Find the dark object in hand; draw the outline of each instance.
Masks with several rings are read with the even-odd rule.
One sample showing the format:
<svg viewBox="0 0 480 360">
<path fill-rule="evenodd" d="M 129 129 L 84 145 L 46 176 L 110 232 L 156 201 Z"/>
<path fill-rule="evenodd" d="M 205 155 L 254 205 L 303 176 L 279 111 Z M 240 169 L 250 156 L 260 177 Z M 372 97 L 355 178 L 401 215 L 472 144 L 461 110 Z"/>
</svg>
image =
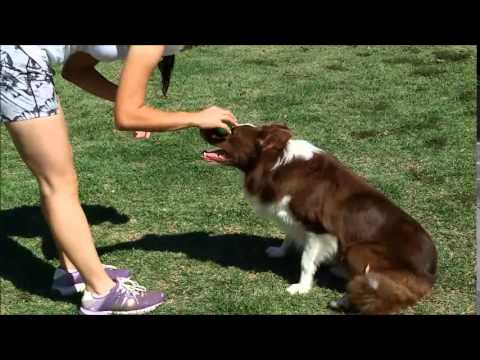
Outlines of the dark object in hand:
<svg viewBox="0 0 480 360">
<path fill-rule="evenodd" d="M 166 97 L 170 83 L 171 75 L 172 74 L 175 62 L 175 55 L 169 55 L 171 56 L 167 56 L 163 57 L 162 61 L 158 64 L 158 68 L 161 74 L 162 80 L 162 93 L 164 97 Z"/>
<path fill-rule="evenodd" d="M 214 133 L 220 137 L 225 137 L 229 134 L 228 133 L 224 128 L 215 128 L 214 131 Z"/>
</svg>

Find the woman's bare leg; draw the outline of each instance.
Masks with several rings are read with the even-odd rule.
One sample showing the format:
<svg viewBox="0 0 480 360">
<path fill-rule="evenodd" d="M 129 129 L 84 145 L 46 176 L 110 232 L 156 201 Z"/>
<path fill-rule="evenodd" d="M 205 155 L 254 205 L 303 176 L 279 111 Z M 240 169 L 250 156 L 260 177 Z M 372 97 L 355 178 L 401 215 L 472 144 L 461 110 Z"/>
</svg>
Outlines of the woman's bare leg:
<svg viewBox="0 0 480 360">
<path fill-rule="evenodd" d="M 57 115 L 49 117 L 13 122 L 6 124 L 19 153 L 38 181 L 41 195 L 42 210 L 50 228 L 60 254 L 60 260 L 66 268 L 77 268 L 85 279 L 87 290 L 100 294 L 107 293 L 115 284 L 106 273 L 96 251 L 87 220 L 79 201 L 77 179 L 74 167 L 72 150 L 68 137 L 68 133 L 63 114 L 61 108 Z"/>
</svg>

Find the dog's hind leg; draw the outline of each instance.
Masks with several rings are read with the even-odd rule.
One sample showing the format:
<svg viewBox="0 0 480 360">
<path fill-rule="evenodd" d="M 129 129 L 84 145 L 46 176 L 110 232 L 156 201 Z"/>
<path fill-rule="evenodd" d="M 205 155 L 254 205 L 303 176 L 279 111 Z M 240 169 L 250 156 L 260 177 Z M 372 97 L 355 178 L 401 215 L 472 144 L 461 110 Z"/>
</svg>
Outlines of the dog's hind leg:
<svg viewBox="0 0 480 360">
<path fill-rule="evenodd" d="M 303 294 L 308 292 L 312 287 L 315 273 L 319 265 L 327 260 L 331 259 L 336 254 L 338 247 L 338 241 L 335 236 L 328 234 L 322 234 L 306 233 L 305 246 L 302 256 L 301 265 L 301 277 L 299 283 L 289 286 L 287 290 L 290 294 Z"/>
</svg>

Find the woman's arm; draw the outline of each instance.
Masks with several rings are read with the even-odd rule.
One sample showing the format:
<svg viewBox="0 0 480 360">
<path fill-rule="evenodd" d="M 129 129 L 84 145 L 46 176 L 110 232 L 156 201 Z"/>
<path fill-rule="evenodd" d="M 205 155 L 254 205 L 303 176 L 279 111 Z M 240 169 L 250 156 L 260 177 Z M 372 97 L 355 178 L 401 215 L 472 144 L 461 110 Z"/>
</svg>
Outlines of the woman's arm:
<svg viewBox="0 0 480 360">
<path fill-rule="evenodd" d="M 116 97 L 118 86 L 114 84 L 100 74 L 95 68 L 98 62 L 94 57 L 82 52 L 78 52 L 70 56 L 65 64 L 64 64 L 62 72 L 62 77 L 88 92 L 101 98 L 114 102 Z"/>
<path fill-rule="evenodd" d="M 118 87 L 100 74 L 95 67 L 98 63 L 98 60 L 85 53 L 79 52 L 72 55 L 63 66 L 62 77 L 78 86 L 84 90 L 98 97 L 114 102 L 116 98 Z M 146 138 L 150 138 L 150 132 L 134 131 L 133 136 L 138 139 Z"/>
<path fill-rule="evenodd" d="M 176 130 L 190 127 L 211 128 L 220 127 L 230 131 L 225 121 L 237 126 L 236 118 L 227 110 L 216 107 L 212 107 L 199 112 L 172 112 L 162 111 L 146 105 L 145 100 L 148 80 L 162 58 L 165 48 L 162 44 L 157 46 L 130 46 L 128 55 L 122 71 L 115 106 L 115 123 L 117 128 L 121 130 L 166 131 Z"/>
</svg>

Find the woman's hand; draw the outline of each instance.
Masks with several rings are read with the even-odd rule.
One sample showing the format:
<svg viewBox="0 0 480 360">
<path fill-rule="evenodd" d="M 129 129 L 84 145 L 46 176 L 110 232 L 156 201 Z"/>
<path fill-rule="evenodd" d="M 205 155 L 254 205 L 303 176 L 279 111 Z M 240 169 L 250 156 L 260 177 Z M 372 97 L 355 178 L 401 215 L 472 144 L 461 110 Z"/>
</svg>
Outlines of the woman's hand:
<svg viewBox="0 0 480 360">
<path fill-rule="evenodd" d="M 151 134 L 151 132 L 141 131 L 134 131 L 133 133 L 133 137 L 136 139 L 146 139 L 150 138 Z"/>
<path fill-rule="evenodd" d="M 228 123 L 234 126 L 238 126 L 237 120 L 231 112 L 225 109 L 218 107 L 214 106 L 208 108 L 204 110 L 193 114 L 193 125 L 201 129 L 221 128 L 225 129 L 230 134 L 230 129 L 227 123 Z"/>
</svg>

